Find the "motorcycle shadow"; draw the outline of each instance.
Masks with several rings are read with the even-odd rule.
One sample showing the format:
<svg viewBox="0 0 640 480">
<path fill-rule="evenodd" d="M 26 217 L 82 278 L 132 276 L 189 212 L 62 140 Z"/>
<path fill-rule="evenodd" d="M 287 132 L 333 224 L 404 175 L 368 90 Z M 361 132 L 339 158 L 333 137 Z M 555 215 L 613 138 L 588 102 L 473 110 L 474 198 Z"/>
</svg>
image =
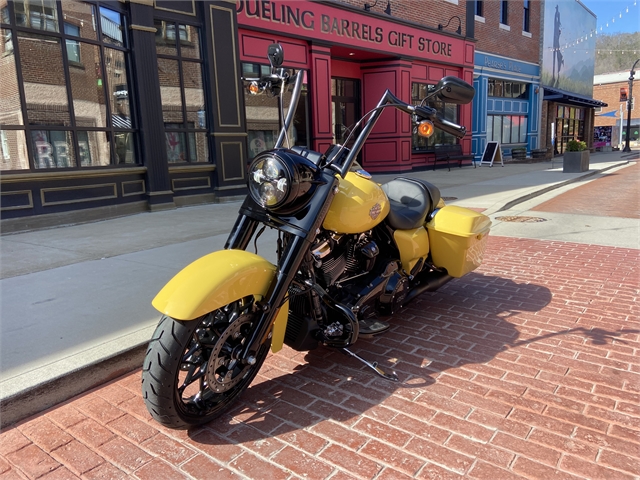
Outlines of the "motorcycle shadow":
<svg viewBox="0 0 640 480">
<path fill-rule="evenodd" d="M 338 351 L 321 347 L 309 352 L 297 352 L 285 346 L 282 351 L 269 356 L 253 383 L 230 411 L 208 425 L 191 430 L 189 434 L 193 441 L 202 444 L 231 445 L 241 443 L 280 439 L 290 443 L 321 442 L 327 428 L 333 430 L 332 436 L 358 423 L 358 429 L 373 435 L 384 424 L 393 420 L 401 428 L 411 430 L 411 417 L 430 418 L 438 406 L 456 396 L 455 405 L 463 405 L 475 397 L 482 399 L 477 382 L 467 381 L 476 375 L 485 375 L 498 381 L 500 356 L 515 356 L 509 349 L 517 345 L 520 334 L 517 326 L 551 303 L 552 295 L 548 288 L 530 283 L 519 284 L 509 279 L 472 273 L 463 278 L 452 281 L 436 292 L 423 294 L 388 320 L 392 327 L 385 334 L 368 339 L 361 339 L 350 349 L 370 362 L 377 361 L 384 370 L 395 370 L 401 382 L 385 380 L 358 361 Z M 424 428 L 424 422 L 413 422 L 417 428 Z"/>
</svg>

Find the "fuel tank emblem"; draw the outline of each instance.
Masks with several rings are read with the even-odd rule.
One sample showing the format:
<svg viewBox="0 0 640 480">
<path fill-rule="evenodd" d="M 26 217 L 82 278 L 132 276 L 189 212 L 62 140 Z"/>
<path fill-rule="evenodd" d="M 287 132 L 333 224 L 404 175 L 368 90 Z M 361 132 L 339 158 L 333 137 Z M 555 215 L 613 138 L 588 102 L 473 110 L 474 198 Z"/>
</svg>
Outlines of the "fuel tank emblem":
<svg viewBox="0 0 640 480">
<path fill-rule="evenodd" d="M 372 177 L 368 172 L 362 169 L 359 169 L 355 171 L 355 174 L 363 178 L 367 179 L 371 179 Z"/>
<path fill-rule="evenodd" d="M 370 216 L 372 220 L 376 220 L 377 218 L 380 214 L 382 210 L 381 204 L 377 203 L 370 209 L 369 216 Z"/>
</svg>

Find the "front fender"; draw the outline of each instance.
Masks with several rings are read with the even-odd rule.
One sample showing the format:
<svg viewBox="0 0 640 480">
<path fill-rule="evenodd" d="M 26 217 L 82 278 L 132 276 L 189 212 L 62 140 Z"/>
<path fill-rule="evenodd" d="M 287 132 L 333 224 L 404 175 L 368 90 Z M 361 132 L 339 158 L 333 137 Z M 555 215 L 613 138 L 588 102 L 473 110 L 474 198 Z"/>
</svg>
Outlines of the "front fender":
<svg viewBox="0 0 640 480">
<path fill-rule="evenodd" d="M 153 299 L 152 304 L 159 312 L 178 320 L 192 320 L 249 295 L 265 296 L 275 275 L 276 267 L 260 256 L 241 250 L 222 250 L 207 255 L 191 263 L 171 279 Z"/>
</svg>

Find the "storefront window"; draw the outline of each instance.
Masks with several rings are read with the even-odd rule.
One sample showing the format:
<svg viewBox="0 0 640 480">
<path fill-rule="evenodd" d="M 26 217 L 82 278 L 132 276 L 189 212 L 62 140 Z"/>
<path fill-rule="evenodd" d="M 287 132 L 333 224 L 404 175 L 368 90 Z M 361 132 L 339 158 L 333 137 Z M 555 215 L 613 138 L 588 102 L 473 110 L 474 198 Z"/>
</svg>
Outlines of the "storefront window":
<svg viewBox="0 0 640 480">
<path fill-rule="evenodd" d="M 156 51 L 158 55 L 158 69 L 160 84 L 163 119 L 165 130 L 165 146 L 169 163 L 200 163 L 210 161 L 209 156 L 207 133 L 207 117 L 204 87 L 204 72 L 199 40 L 200 31 L 197 27 L 160 20 L 155 20 L 156 34 Z"/>
<path fill-rule="evenodd" d="M 245 90 L 245 113 L 247 122 L 249 155 L 251 159 L 261 152 L 273 148 L 278 138 L 281 124 L 278 113 L 278 99 L 265 94 L 259 95 L 251 95 Z M 294 116 L 293 124 L 289 130 L 285 146 L 288 140 L 290 146 L 298 146 L 309 147 L 308 96 L 306 72 L 302 72 L 305 76 L 301 94 Z M 258 78 L 262 75 L 270 74 L 270 66 L 249 63 L 242 63 L 243 78 Z M 283 94 L 285 108 L 289 105 L 292 93 L 291 88 Z"/>
<path fill-rule="evenodd" d="M 529 85 L 530 84 L 526 83 L 509 80 L 490 78 L 488 81 L 488 96 L 491 97 L 516 98 L 521 99 L 528 99 Z"/>
<path fill-rule="evenodd" d="M 51 169 L 106 166 L 121 164 L 135 164 L 135 127 L 130 109 L 129 69 L 126 42 L 126 20 L 123 14 L 106 7 L 74 1 L 26 0 L 11 2 L 2 11 L 0 75 L 4 89 L 0 97 L 0 121 L 3 127 L 2 170 Z M 21 89 L 16 79 L 19 73 L 22 77 Z M 60 33 L 56 37 L 45 32 Z"/>
<path fill-rule="evenodd" d="M 420 151 L 432 151 L 436 145 L 451 145 L 457 143 L 456 137 L 435 128 L 435 133 L 429 138 L 420 137 L 414 132 L 412 136 L 413 144 L 413 150 Z M 452 122 L 458 123 L 458 109 L 457 105 L 440 101 L 435 99 L 427 101 L 427 105 L 437 110 L 443 118 Z M 412 85 L 412 103 L 416 105 L 420 104 L 425 97 L 435 90 L 435 85 L 432 85 L 414 82 Z"/>
<path fill-rule="evenodd" d="M 489 115 L 487 125 L 487 141 L 495 141 L 504 144 L 508 144 L 527 143 L 527 122 L 528 120 L 526 116 L 502 115 Z"/>
</svg>

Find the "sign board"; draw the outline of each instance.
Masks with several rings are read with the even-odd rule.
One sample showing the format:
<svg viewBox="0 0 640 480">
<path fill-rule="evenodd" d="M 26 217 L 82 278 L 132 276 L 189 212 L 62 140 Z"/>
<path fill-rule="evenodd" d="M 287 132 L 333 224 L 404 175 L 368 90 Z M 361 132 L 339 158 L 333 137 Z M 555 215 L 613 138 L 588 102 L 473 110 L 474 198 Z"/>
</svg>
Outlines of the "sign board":
<svg viewBox="0 0 640 480">
<path fill-rule="evenodd" d="M 627 87 L 621 87 L 620 90 L 620 102 L 627 102 L 628 100 L 628 91 Z"/>
<path fill-rule="evenodd" d="M 504 166 L 504 164 L 499 142 L 492 141 L 487 143 L 480 162 L 479 165 L 482 166 L 483 164 L 488 165 L 491 167 L 495 161 L 499 160 L 502 166 Z"/>
</svg>

